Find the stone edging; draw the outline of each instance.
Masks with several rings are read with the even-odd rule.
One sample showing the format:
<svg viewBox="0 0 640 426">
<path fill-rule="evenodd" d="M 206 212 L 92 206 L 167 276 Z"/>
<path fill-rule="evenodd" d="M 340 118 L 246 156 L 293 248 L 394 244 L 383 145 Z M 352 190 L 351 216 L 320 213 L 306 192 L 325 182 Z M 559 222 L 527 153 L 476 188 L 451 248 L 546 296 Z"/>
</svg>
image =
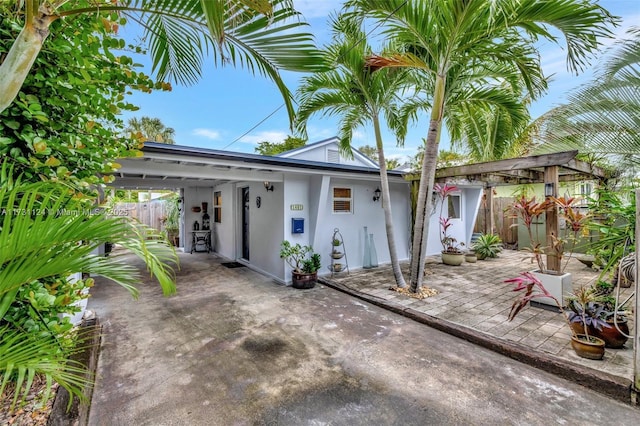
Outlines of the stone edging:
<svg viewBox="0 0 640 426">
<path fill-rule="evenodd" d="M 493 351 L 583 386 L 617 400 L 632 405 L 638 399 L 630 380 L 572 363 L 530 348 L 515 342 L 503 340 L 467 327 L 456 324 L 410 308 L 405 307 L 393 302 L 355 290 L 323 277 L 319 277 L 318 281 L 327 286 L 345 293 L 408 318 Z"/>
<path fill-rule="evenodd" d="M 46 426 L 62 426 L 75 425 L 83 426 L 88 425 L 89 411 L 93 390 L 93 386 L 88 386 L 82 391 L 88 401 L 85 403 L 80 403 L 78 398 L 74 398 L 72 402 L 71 408 L 67 410 L 70 396 L 67 390 L 61 387 L 58 388 L 50 415 Z M 92 318 L 83 320 L 79 327 L 83 337 L 79 340 L 82 347 L 79 352 L 73 355 L 72 359 L 81 363 L 88 369 L 92 385 L 95 380 L 95 373 L 97 368 L 98 356 L 100 351 L 101 335 L 101 326 L 96 316 Z"/>
</svg>

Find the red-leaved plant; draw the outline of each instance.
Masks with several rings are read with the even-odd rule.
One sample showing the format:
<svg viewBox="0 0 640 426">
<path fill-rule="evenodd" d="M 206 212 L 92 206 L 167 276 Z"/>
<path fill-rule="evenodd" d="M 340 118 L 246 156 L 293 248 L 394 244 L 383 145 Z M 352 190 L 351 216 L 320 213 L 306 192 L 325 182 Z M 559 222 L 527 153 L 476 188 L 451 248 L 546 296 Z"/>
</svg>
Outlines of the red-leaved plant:
<svg viewBox="0 0 640 426">
<path fill-rule="evenodd" d="M 441 185 L 437 183 L 434 186 L 434 191 L 441 199 L 439 223 L 441 229 L 440 240 L 443 248 L 443 252 L 450 253 L 462 253 L 460 246 L 464 246 L 464 243 L 458 243 L 455 238 L 448 234 L 448 230 L 452 225 L 451 218 L 442 216 L 446 199 L 453 192 L 459 190 L 456 186 L 447 184 Z"/>
<path fill-rule="evenodd" d="M 579 212 L 574 205 L 575 198 L 556 197 L 550 197 L 541 202 L 536 202 L 535 196 L 529 199 L 523 196 L 511 206 L 512 211 L 521 219 L 530 239 L 531 246 L 523 249 L 532 252 L 532 260 L 537 263 L 540 272 L 547 271 L 543 255 L 551 252 L 557 257 L 560 268 L 556 272 L 561 273 L 565 270 L 574 250 L 579 235 L 584 228 L 587 216 Z M 565 238 L 551 234 L 551 245 L 546 247 L 546 234 L 543 243 L 542 238 L 533 232 L 533 223 L 550 208 L 559 208 L 559 216 L 565 220 Z M 566 246 L 570 242 L 568 253 L 565 259 Z"/>
<path fill-rule="evenodd" d="M 511 322 L 523 308 L 533 299 L 545 297 L 552 299 L 558 308 L 571 331 L 573 337 L 577 339 L 578 335 L 571 325 L 573 323 L 581 324 L 587 341 L 591 340 L 589 333 L 589 325 L 599 330 L 603 327 L 609 327 L 609 325 L 597 315 L 592 314 L 594 296 L 592 291 L 583 287 L 573 292 L 571 300 L 572 312 L 567 313 L 562 305 L 555 297 L 550 294 L 539 280 L 534 275 L 529 272 L 522 272 L 519 277 L 506 280 L 503 282 L 516 284 L 515 288 L 511 291 L 518 292 L 525 291 L 513 303 L 508 318 Z"/>
</svg>

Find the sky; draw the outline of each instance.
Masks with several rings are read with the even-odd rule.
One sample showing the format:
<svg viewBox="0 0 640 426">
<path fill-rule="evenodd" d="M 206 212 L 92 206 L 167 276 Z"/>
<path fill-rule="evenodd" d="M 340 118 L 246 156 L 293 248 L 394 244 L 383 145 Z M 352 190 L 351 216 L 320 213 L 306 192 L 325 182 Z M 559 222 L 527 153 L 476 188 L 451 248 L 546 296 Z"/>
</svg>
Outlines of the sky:
<svg viewBox="0 0 640 426">
<path fill-rule="evenodd" d="M 145 116 L 159 118 L 168 127 L 175 129 L 176 144 L 238 152 L 255 153 L 255 146 L 261 141 L 280 142 L 290 134 L 288 116 L 283 105 L 282 98 L 274 83 L 264 77 L 240 68 L 225 67 L 214 68 L 212 58 L 203 73 L 201 81 L 195 85 L 186 87 L 173 84 L 172 92 L 134 93 L 128 100 L 141 108 L 136 112 L 123 115 L 124 119 Z M 566 53 L 560 45 L 545 41 L 538 45 L 545 75 L 553 75 L 547 94 L 531 105 L 531 115 L 535 118 L 566 100 L 567 95 L 590 80 L 598 66 L 598 59 L 593 60 L 591 67 L 578 76 L 568 73 L 566 65 Z M 294 0 L 294 5 L 310 25 L 309 31 L 314 34 L 318 46 L 324 45 L 330 39 L 329 14 L 341 8 L 342 0 Z M 396 146 L 395 138 L 387 131 L 383 132 L 386 156 L 404 161 L 415 154 L 425 135 L 428 119 L 426 112 L 409 130 L 403 147 Z M 640 26 L 640 0 L 600 0 L 600 4 L 612 14 L 622 18 L 621 26 L 613 30 L 618 37 L 623 37 L 627 29 L 633 26 Z M 308 144 L 338 135 L 338 119 L 316 115 L 308 123 Z M 372 126 L 354 130 L 353 146 L 375 145 Z M 304 74 L 287 72 L 283 76 L 290 90 L 294 92 Z M 444 133 L 440 149 L 449 149 L 448 137 Z M 603 54 L 614 41 L 606 40 Z M 147 66 L 144 70 L 150 73 L 151 69 Z"/>
</svg>

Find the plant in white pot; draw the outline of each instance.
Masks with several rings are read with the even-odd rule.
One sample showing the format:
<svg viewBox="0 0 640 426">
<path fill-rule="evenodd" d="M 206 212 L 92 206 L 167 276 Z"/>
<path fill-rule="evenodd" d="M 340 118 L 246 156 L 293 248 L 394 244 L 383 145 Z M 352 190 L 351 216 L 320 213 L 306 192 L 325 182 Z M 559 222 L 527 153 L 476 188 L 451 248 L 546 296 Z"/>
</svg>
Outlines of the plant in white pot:
<svg viewBox="0 0 640 426">
<path fill-rule="evenodd" d="M 285 259 L 286 263 L 292 268 L 292 287 L 300 289 L 306 289 L 313 288 L 317 281 L 317 272 L 321 267 L 321 259 L 319 254 L 314 252 L 312 246 L 308 245 L 304 246 L 298 243 L 294 245 L 286 240 L 281 243 L 280 258 Z"/>
<path fill-rule="evenodd" d="M 531 271 L 544 286 L 548 292 L 564 306 L 566 306 L 564 295 L 572 292 L 571 274 L 564 272 L 569 261 L 572 256 L 574 248 L 579 236 L 585 225 L 587 217 L 578 211 L 573 204 L 575 198 L 561 198 L 549 197 L 541 202 L 536 202 L 535 197 L 529 198 L 523 196 L 512 205 L 512 210 L 521 220 L 529 236 L 531 246 L 523 249 L 532 253 L 531 261 L 537 263 L 537 270 Z M 546 213 L 550 209 L 558 209 L 559 217 L 565 220 L 565 237 L 551 235 L 551 244 L 547 245 L 546 240 L 547 236 L 540 237 L 532 228 L 539 217 Z M 544 256 L 557 258 L 556 268 L 549 269 Z M 549 297 L 541 297 L 538 301 L 543 304 L 555 307 L 555 301 Z"/>
</svg>

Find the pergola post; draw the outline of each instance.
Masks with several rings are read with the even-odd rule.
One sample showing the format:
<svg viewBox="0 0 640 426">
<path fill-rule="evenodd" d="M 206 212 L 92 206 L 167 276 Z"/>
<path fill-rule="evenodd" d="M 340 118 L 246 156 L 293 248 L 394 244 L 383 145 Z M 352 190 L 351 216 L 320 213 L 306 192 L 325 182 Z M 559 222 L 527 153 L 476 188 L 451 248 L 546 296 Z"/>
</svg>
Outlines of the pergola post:
<svg viewBox="0 0 640 426">
<path fill-rule="evenodd" d="M 485 201 L 488 208 L 486 212 L 489 218 L 485 217 L 485 222 L 487 225 L 488 229 L 485 229 L 485 233 L 489 234 L 493 234 L 495 229 L 494 208 L 493 187 L 487 186 L 485 189 L 486 196 Z"/>
<path fill-rule="evenodd" d="M 557 207 L 553 205 L 546 210 L 545 219 L 546 217 L 546 233 L 547 237 L 546 244 L 546 266 L 548 270 L 560 272 L 561 268 L 560 261 L 555 251 L 550 248 L 553 247 L 554 241 L 559 236 L 559 228 Z M 548 200 L 549 196 L 558 197 L 559 173 L 559 166 L 546 166 L 544 170 L 545 196 Z"/>
</svg>

